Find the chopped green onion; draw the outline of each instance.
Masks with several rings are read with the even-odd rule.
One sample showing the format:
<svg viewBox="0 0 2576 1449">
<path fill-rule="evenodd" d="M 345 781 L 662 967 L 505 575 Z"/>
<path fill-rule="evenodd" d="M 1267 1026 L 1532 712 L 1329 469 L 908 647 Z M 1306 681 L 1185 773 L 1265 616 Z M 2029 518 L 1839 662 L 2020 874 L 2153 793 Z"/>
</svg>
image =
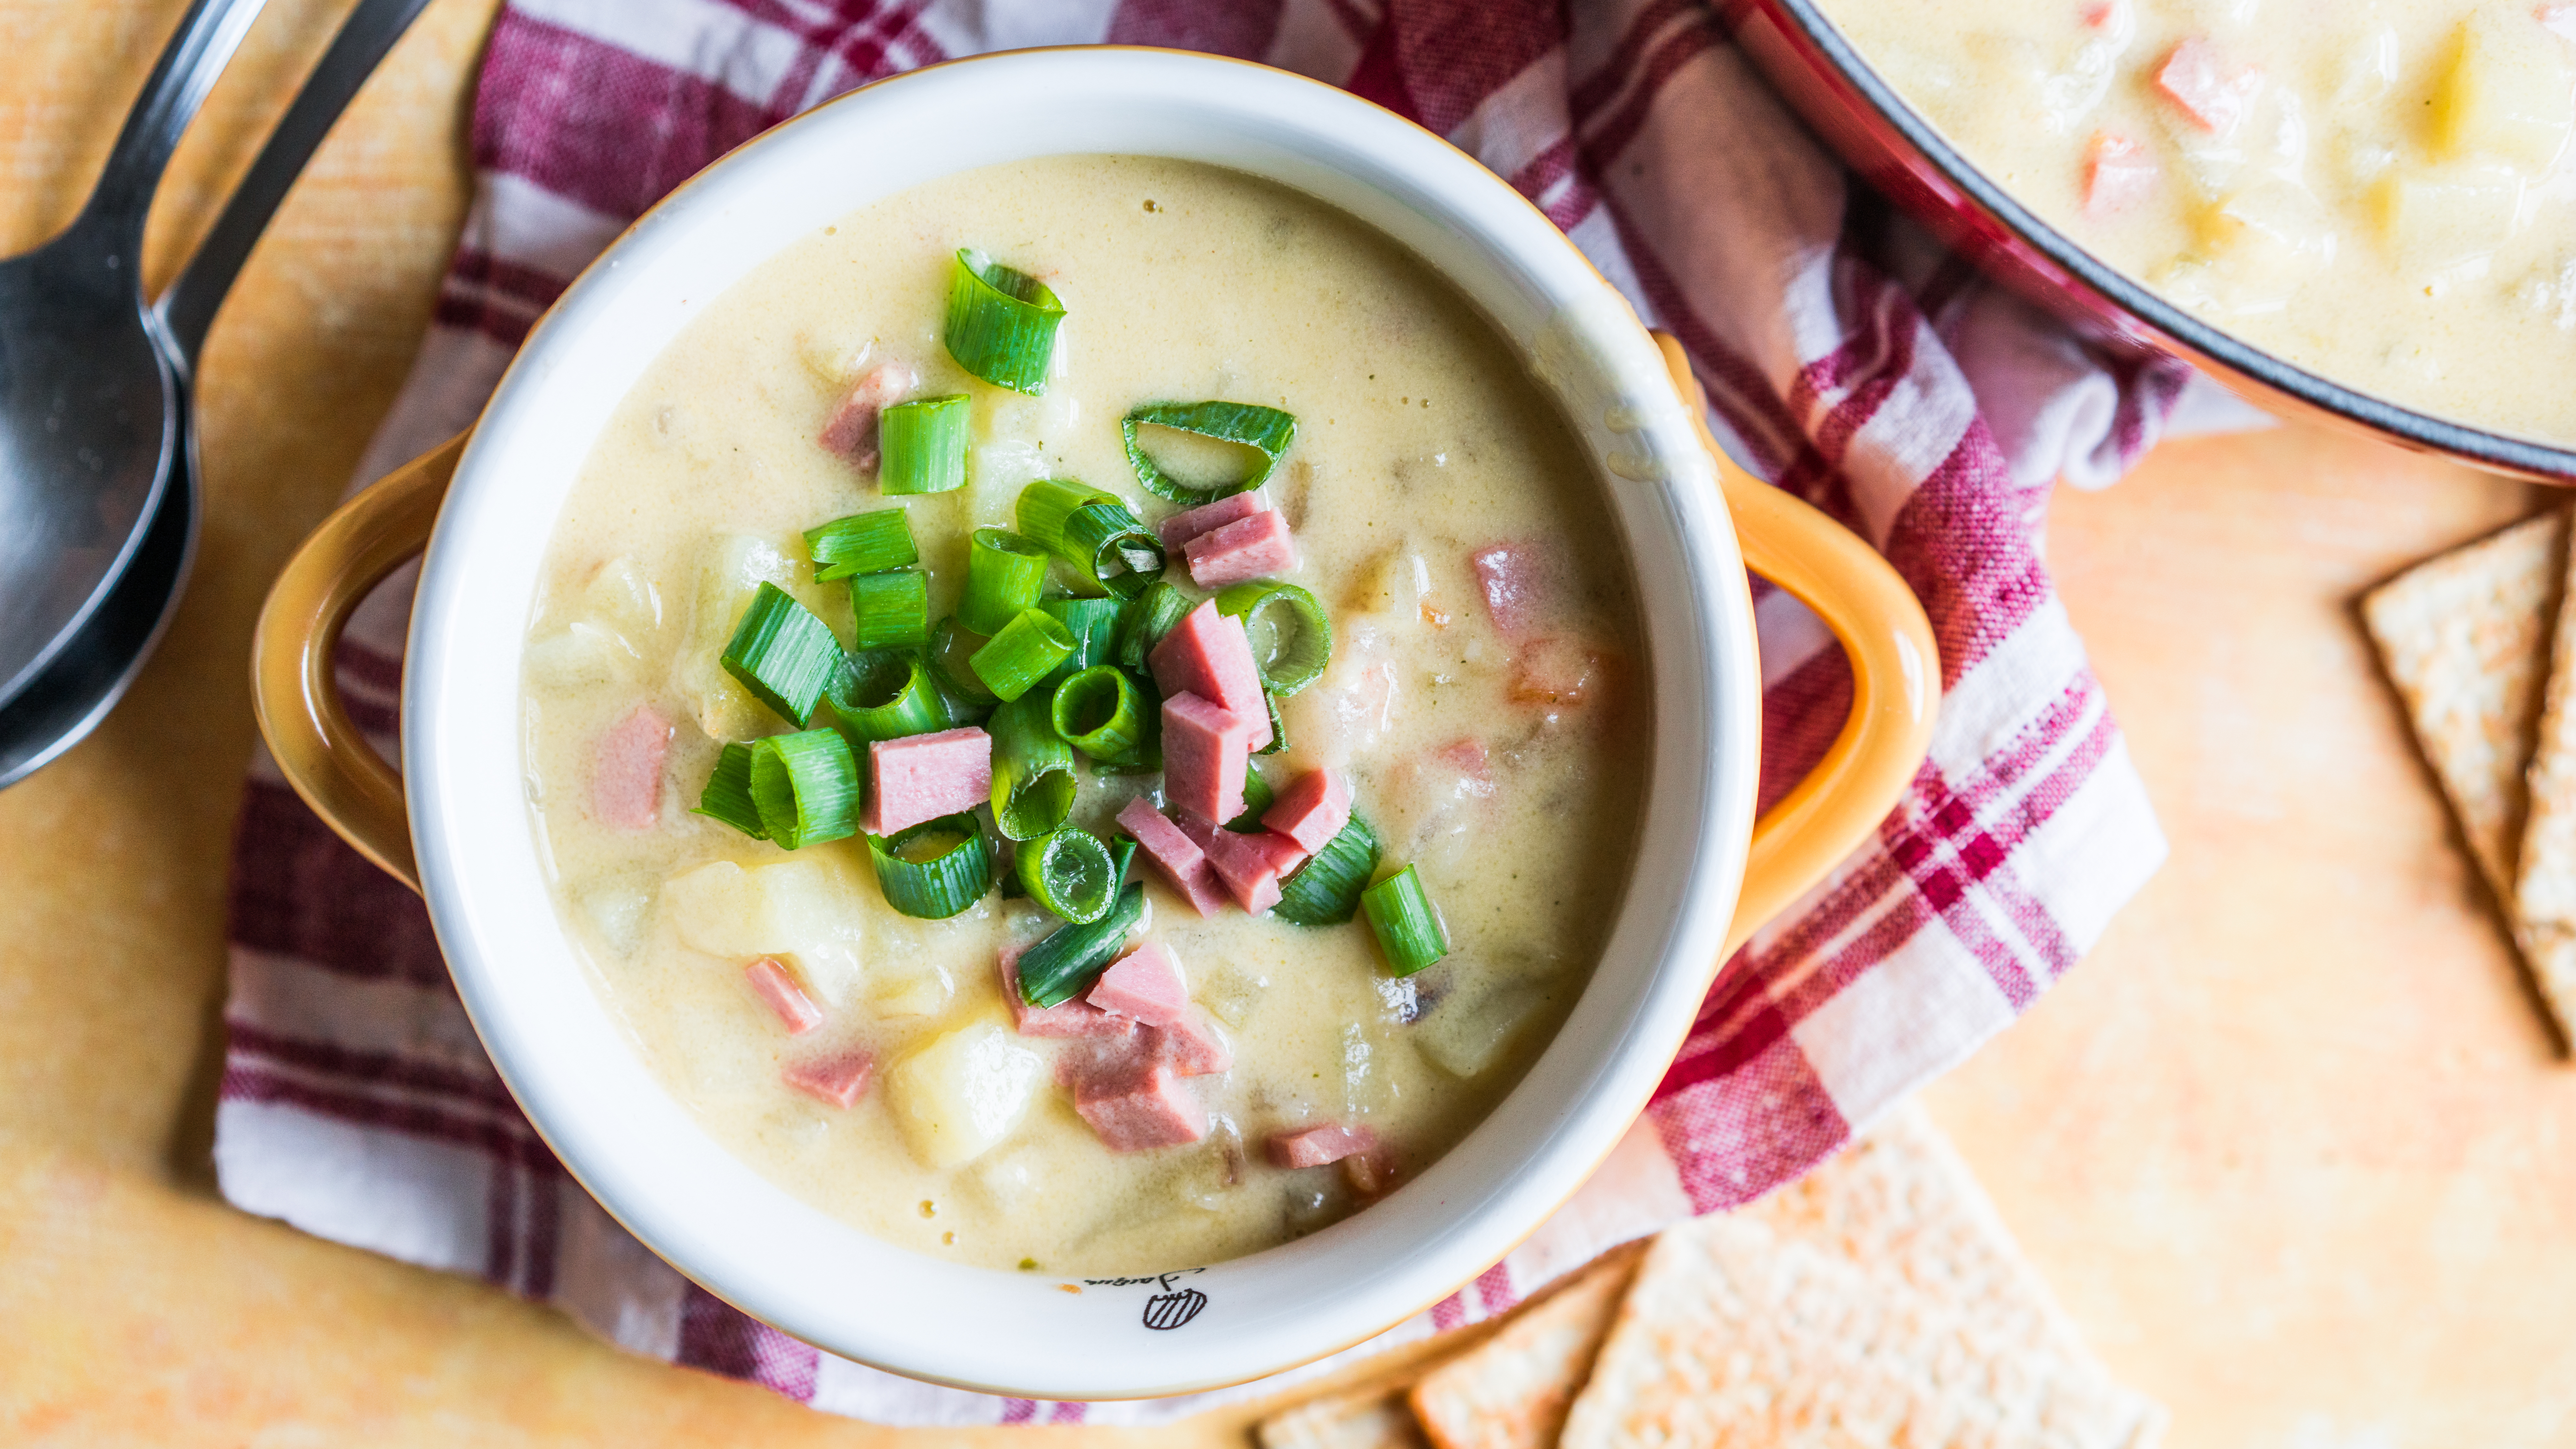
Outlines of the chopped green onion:
<svg viewBox="0 0 2576 1449">
<path fill-rule="evenodd" d="M 1096 921 L 1108 912 L 1113 900 L 1116 871 L 1106 846 L 1091 832 L 1068 826 L 1016 845 L 1016 870 L 1019 881 L 1036 903 L 1069 922 L 1080 924 Z"/>
<path fill-rule="evenodd" d="M 1187 505 L 1203 504 L 1257 487 L 1267 480 L 1294 439 L 1297 421 L 1291 414 L 1265 406 L 1219 401 L 1164 403 L 1138 407 L 1121 421 L 1126 453 L 1141 484 L 1160 498 Z M 1202 487 L 1187 486 L 1166 474 L 1139 444 L 1139 428 L 1149 424 L 1251 449 L 1260 455 L 1262 465 L 1239 480 Z"/>
<path fill-rule="evenodd" d="M 969 659 L 970 670 L 1003 702 L 1018 700 L 1074 652 L 1075 640 L 1064 624 L 1040 609 L 1030 608 L 1014 617 Z"/>
<path fill-rule="evenodd" d="M 768 837 L 784 849 L 795 850 L 803 845 L 842 838 L 856 833 L 861 796 L 860 775 L 850 745 L 838 731 L 826 728 L 760 739 L 750 747 L 750 791 Z"/>
<path fill-rule="evenodd" d="M 1263 829 L 1261 818 L 1275 800 L 1275 792 L 1258 770 L 1247 767 L 1243 787 L 1245 807 L 1241 813 L 1225 823 L 1224 828 L 1237 833 L 1252 833 Z"/>
<path fill-rule="evenodd" d="M 1249 637 L 1257 668 L 1266 689 L 1279 695 L 1293 695 L 1319 679 L 1330 662 L 1333 641 L 1329 620 L 1321 604 L 1310 591 L 1293 584 L 1266 580 L 1235 584 L 1216 594 L 1220 614 L 1241 619 Z"/>
<path fill-rule="evenodd" d="M 958 251 L 952 268 L 944 324 L 944 342 L 951 355 L 965 370 L 988 383 L 1034 396 L 1043 392 L 1056 333 L 1065 311 L 1051 290 L 1031 276 L 993 261 L 981 251 L 969 248 Z"/>
<path fill-rule="evenodd" d="M 907 511 L 900 507 L 890 507 L 835 520 L 804 533 L 817 582 L 830 582 L 858 575 L 911 566 L 918 562 L 918 551 L 909 527 Z"/>
<path fill-rule="evenodd" d="M 1084 670 L 1112 661 L 1118 627 L 1125 607 L 1115 599 L 1055 599 L 1042 601 L 1038 607 L 1063 625 L 1075 641 L 1075 650 L 1041 683 L 1041 687 L 1057 685 Z"/>
<path fill-rule="evenodd" d="M 958 814 L 919 824 L 888 837 L 869 835 L 868 850 L 884 898 L 895 911 L 920 919 L 946 919 L 967 910 L 992 887 L 991 862 L 983 837 L 972 814 Z"/>
<path fill-rule="evenodd" d="M 1118 955 L 1128 935 L 1141 919 L 1144 910 L 1142 885 L 1128 883 L 1136 846 L 1134 841 L 1122 839 L 1110 848 L 1118 886 L 1114 903 L 1101 917 L 1088 923 L 1064 925 L 1024 953 L 1015 964 L 1024 1001 L 1042 1007 L 1057 1005 L 1085 991 Z"/>
<path fill-rule="evenodd" d="M 915 495 L 952 491 L 965 483 L 971 398 L 963 393 L 907 401 L 887 407 L 880 413 L 880 492 L 887 495 Z"/>
<path fill-rule="evenodd" d="M 849 655 L 836 675 L 829 697 L 845 735 L 857 749 L 871 742 L 934 732 L 950 727 L 950 716 L 922 658 L 908 650 L 883 650 Z"/>
<path fill-rule="evenodd" d="M 1132 597 L 1157 580 L 1166 568 L 1166 552 L 1158 536 L 1122 503 L 1094 503 L 1075 510 L 1065 525 L 1065 542 L 1060 552 L 1088 582 L 1117 597 Z"/>
<path fill-rule="evenodd" d="M 957 616 L 963 627 L 986 637 L 997 633 L 1018 614 L 1037 605 L 1045 585 L 1050 556 L 1044 548 L 1017 534 L 994 528 L 979 528 L 972 533 L 969 546 L 967 583 Z"/>
<path fill-rule="evenodd" d="M 952 702 L 988 713 L 997 700 L 970 668 L 971 656 L 987 642 L 984 637 L 967 629 L 954 616 L 941 620 L 933 629 L 928 655 L 935 679 Z"/>
<path fill-rule="evenodd" d="M 1064 524 L 1074 511 L 1091 503 L 1123 503 L 1119 496 L 1075 480 L 1047 479 L 1028 484 L 1022 491 L 1015 506 L 1015 519 L 1019 534 L 1053 553 L 1064 555 Z"/>
<path fill-rule="evenodd" d="M 1340 831 L 1298 869 L 1280 882 L 1281 898 L 1272 913 L 1292 923 L 1309 927 L 1348 922 L 1358 909 L 1363 894 L 1382 856 L 1380 839 L 1366 821 L 1354 813 Z"/>
<path fill-rule="evenodd" d="M 1277 704 L 1275 695 L 1265 688 L 1263 695 L 1266 714 L 1271 730 L 1269 743 L 1256 750 L 1256 754 L 1269 755 L 1281 753 L 1289 746 L 1283 718 Z"/>
<path fill-rule="evenodd" d="M 714 819 L 756 839 L 769 838 L 751 791 L 752 767 L 752 747 L 743 743 L 724 744 L 716 766 L 693 813 Z"/>
<path fill-rule="evenodd" d="M 987 726 L 992 739 L 992 815 L 1001 835 L 1015 841 L 1040 837 L 1062 826 L 1070 813 L 1076 793 L 1072 748 L 1056 734 L 1049 719 L 1048 700 L 1034 695 L 998 708 Z"/>
<path fill-rule="evenodd" d="M 763 581 L 721 656 L 721 667 L 771 710 L 803 729 L 840 663 L 842 651 L 832 629 L 776 584 Z"/>
<path fill-rule="evenodd" d="M 928 642 L 926 575 L 916 567 L 857 575 L 849 579 L 854 621 L 853 649 L 863 651 L 886 648 L 920 648 Z"/>
<path fill-rule="evenodd" d="M 1450 949 L 1445 926 L 1421 882 L 1416 866 L 1411 864 L 1361 893 L 1361 904 L 1392 974 L 1407 977 L 1443 959 Z"/>
<path fill-rule="evenodd" d="M 1144 739 L 1143 702 L 1140 691 L 1125 673 L 1112 665 L 1101 664 L 1082 671 L 1056 688 L 1050 707 L 1052 725 L 1058 736 L 1096 761 L 1116 761 L 1134 755 Z"/>
<path fill-rule="evenodd" d="M 1147 669 L 1147 655 L 1195 606 L 1192 600 L 1173 584 L 1157 580 L 1127 604 L 1116 643 L 1116 662 L 1131 671 L 1142 672 Z"/>
</svg>

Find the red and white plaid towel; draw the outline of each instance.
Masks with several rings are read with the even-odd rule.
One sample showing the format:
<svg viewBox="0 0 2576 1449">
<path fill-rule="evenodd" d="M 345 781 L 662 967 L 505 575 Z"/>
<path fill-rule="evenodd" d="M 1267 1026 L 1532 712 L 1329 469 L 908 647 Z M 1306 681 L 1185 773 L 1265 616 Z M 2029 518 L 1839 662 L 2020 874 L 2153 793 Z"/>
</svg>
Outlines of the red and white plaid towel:
<svg viewBox="0 0 2576 1449">
<path fill-rule="evenodd" d="M 472 135 L 481 187 L 421 359 L 360 474 L 367 480 L 470 422 L 534 318 L 630 219 L 730 146 L 839 92 L 908 67 L 979 50 L 1106 40 L 1186 47 L 1255 58 L 1347 86 L 1451 138 L 1541 205 L 1652 323 L 1684 339 L 1739 455 L 1877 543 L 1924 599 L 1943 648 L 1945 703 L 1930 760 L 1874 842 L 1753 944 L 1725 975 L 1649 1112 L 1601 1176 L 1538 1237 L 1395 1337 L 1419 1336 L 1495 1313 L 1592 1252 L 1686 1214 L 1733 1208 L 1802 1173 L 1916 1086 L 1961 1060 L 2074 964 L 2163 856 L 2160 832 L 2035 546 L 2050 481 L 2106 484 L 2152 443 L 2192 380 L 2180 365 L 2110 365 L 1900 223 L 1815 148 L 1735 54 L 1704 5 L 1662 0 L 515 0 L 500 13 L 485 62 Z M 261 759 L 244 808 L 232 902 L 231 1037 L 215 1149 L 224 1192 L 236 1204 L 324 1235 L 553 1301 L 631 1349 L 754 1380 L 823 1408 L 900 1424 L 1163 1420 L 1205 1406 L 1203 1397 L 1116 1405 L 1034 1404 L 927 1387 L 826 1356 L 737 1314 L 644 1251 L 569 1181 L 505 1093 L 464 1020 L 419 901 L 340 845 Z M 1850 700 L 1847 668 L 1812 615 L 1768 588 L 1757 590 L 1765 677 L 1765 804 L 1822 754 Z M 355 715 L 390 751 L 409 581 L 396 580 L 360 611 L 342 664 Z"/>
</svg>

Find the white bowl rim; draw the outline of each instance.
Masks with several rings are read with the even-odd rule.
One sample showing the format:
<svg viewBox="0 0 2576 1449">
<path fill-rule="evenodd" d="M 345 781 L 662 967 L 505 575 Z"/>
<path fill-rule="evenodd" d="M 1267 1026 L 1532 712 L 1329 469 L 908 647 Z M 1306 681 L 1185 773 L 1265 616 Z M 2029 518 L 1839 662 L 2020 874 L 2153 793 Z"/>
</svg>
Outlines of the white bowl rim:
<svg viewBox="0 0 2576 1449">
<path fill-rule="evenodd" d="M 994 53 L 903 74 L 831 101 L 737 149 L 659 204 L 592 265 L 533 331 L 496 390 L 458 467 L 421 572 L 406 659 L 402 761 L 424 894 L 468 1015 L 527 1117 L 585 1189 L 654 1252 L 723 1300 L 834 1355 L 938 1384 L 1036 1398 L 1105 1399 L 1189 1392 L 1253 1379 L 1357 1343 L 1419 1312 L 1504 1255 L 1579 1186 L 1641 1110 L 1687 1032 L 1716 968 L 1746 860 L 1758 763 L 1759 671 L 1740 551 L 1692 423 L 1635 316 L 1556 227 L 1498 177 L 1427 131 L 1333 87 L 1247 62 L 1122 46 Z M 1575 1011 L 1521 1083 L 1467 1139 L 1387 1201 L 1306 1239 L 1239 1259 L 1065 1292 L 1062 1278 L 964 1267 L 896 1248 L 789 1195 L 713 1142 L 646 1071 L 597 998 L 555 912 L 530 817 L 519 740 L 518 655 L 550 526 L 593 437 L 645 364 L 732 281 L 811 229 L 936 175 L 1033 156 L 1105 152 L 1182 157 L 1267 176 L 1386 231 L 1469 295 L 1563 401 L 1634 561 L 1653 677 L 1654 748 L 1634 873 L 1603 959 Z M 1203 1305 L 1180 1331 L 1143 1326 L 1142 1299 L 1197 1291 Z"/>
</svg>

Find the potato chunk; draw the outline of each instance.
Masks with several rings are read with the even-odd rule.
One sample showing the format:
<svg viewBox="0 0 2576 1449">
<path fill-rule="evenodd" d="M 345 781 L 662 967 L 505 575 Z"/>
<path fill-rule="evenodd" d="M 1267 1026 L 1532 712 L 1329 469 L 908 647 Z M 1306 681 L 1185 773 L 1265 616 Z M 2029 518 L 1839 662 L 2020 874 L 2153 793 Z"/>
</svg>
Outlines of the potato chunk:
<svg viewBox="0 0 2576 1449">
<path fill-rule="evenodd" d="M 888 1101 L 909 1148 L 924 1165 L 943 1170 L 972 1160 L 1001 1142 L 1017 1127 L 1029 1108 L 1043 1065 L 1039 1055 L 1020 1045 L 999 1017 L 980 1017 L 902 1058 L 887 1075 Z"/>
<path fill-rule="evenodd" d="M 736 740 L 763 733 L 774 724 L 774 716 L 724 671 L 719 659 L 760 584 L 768 581 L 796 593 L 799 571 L 786 552 L 761 539 L 736 535 L 714 539 L 701 554 L 698 585 L 689 631 L 675 662 L 675 685 L 688 702 L 702 731 L 711 739 Z"/>
<path fill-rule="evenodd" d="M 2404 272 L 2426 281 L 2484 262 L 2518 227 L 2524 186 L 2512 170 L 2493 166 L 2458 166 L 2427 172 L 2401 168 L 2384 177 L 2371 195 L 2384 240 Z"/>
<path fill-rule="evenodd" d="M 2434 139 L 2441 152 L 2453 158 L 2483 157 L 2507 163 L 2535 175 L 2551 167 L 2576 125 L 2576 79 L 2561 55 L 2561 44 L 2526 15 L 2479 12 L 2463 24 L 2456 59 L 2437 86 L 2432 103 Z"/>
<path fill-rule="evenodd" d="M 664 906 L 683 945 L 737 964 L 765 954 L 789 958 L 805 981 L 831 1005 L 843 1004 L 855 991 L 861 978 L 862 907 L 845 872 L 817 856 L 746 869 L 730 861 L 716 861 L 668 880 L 663 891 Z"/>
</svg>

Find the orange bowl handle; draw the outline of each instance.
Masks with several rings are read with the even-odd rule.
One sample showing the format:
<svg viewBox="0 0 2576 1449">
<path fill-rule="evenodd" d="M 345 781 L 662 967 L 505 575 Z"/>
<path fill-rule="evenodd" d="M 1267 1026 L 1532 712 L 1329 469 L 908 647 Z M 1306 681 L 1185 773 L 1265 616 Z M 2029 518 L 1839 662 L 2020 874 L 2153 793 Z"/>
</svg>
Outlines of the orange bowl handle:
<svg viewBox="0 0 2576 1449">
<path fill-rule="evenodd" d="M 1720 450 L 1706 428 L 1704 395 L 1677 340 L 1658 332 L 1655 338 L 1714 465 L 1748 566 L 1808 606 L 1827 624 L 1850 660 L 1855 686 L 1851 712 L 1819 766 L 1756 822 L 1739 902 L 1725 948 L 1729 954 L 1864 842 L 1900 801 L 1927 754 L 1939 702 L 1941 677 L 1937 644 L 1919 600 L 1883 556 L 1822 512 L 1743 471 Z"/>
<path fill-rule="evenodd" d="M 334 652 L 351 612 L 377 584 L 425 547 L 467 436 L 463 434 L 399 468 L 342 505 L 302 544 L 279 575 L 263 607 L 252 646 L 253 700 L 260 728 L 282 774 L 303 800 L 349 845 L 417 892 L 419 887 L 402 780 L 355 727 L 339 694 L 333 667 Z"/>
</svg>

